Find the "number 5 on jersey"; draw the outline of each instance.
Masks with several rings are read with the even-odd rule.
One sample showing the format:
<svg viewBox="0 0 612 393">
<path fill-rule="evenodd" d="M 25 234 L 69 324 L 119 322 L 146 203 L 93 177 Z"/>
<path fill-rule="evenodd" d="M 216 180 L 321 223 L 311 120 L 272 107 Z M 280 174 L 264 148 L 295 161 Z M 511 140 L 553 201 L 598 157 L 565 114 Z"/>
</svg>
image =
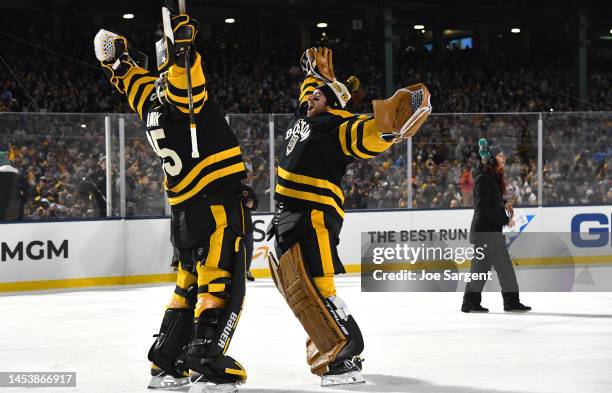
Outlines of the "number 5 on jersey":
<svg viewBox="0 0 612 393">
<path fill-rule="evenodd" d="M 160 140 L 165 138 L 164 130 L 160 128 L 161 129 L 156 129 L 147 131 L 147 138 L 153 149 L 158 156 L 162 158 L 163 162 L 163 168 L 167 174 L 173 177 L 178 175 L 182 169 L 182 162 L 180 158 L 177 153 L 173 150 L 166 148 L 160 148 L 158 142 Z M 169 158 L 172 162 L 172 163 L 168 161 Z"/>
</svg>

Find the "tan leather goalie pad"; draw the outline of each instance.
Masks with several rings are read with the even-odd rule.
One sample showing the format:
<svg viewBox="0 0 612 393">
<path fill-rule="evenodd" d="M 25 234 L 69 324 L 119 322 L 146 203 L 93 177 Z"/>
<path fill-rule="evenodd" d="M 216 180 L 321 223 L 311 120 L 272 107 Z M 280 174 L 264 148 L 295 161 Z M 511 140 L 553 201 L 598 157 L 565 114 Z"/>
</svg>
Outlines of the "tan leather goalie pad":
<svg viewBox="0 0 612 393">
<path fill-rule="evenodd" d="M 275 284 L 283 296 L 309 336 L 312 345 L 308 345 L 307 352 L 308 363 L 311 367 L 311 372 L 320 376 L 328 370 L 327 365 L 335 360 L 337 355 L 346 344 L 348 340 L 325 305 L 305 268 L 301 251 L 299 244 L 295 244 L 282 256 L 279 263 L 271 256 L 269 262 Z"/>
<path fill-rule="evenodd" d="M 426 120 L 431 112 L 430 94 L 427 88 L 424 84 L 420 83 L 397 90 L 393 96 L 384 100 L 374 100 L 372 101 L 377 129 L 384 135 L 394 135 L 396 142 L 402 139 L 406 139 L 414 135 Z"/>
</svg>

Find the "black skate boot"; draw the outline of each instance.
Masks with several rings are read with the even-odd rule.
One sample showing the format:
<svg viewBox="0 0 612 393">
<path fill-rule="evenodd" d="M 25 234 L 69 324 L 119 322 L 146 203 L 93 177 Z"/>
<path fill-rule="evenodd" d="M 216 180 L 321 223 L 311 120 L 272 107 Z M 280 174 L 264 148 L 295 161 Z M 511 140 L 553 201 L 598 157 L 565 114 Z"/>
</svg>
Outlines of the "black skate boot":
<svg viewBox="0 0 612 393">
<path fill-rule="evenodd" d="M 480 304 L 474 305 L 467 303 L 463 303 L 461 307 L 461 311 L 465 313 L 471 313 L 469 312 L 480 313 L 488 313 L 489 309 L 482 307 Z"/>
<path fill-rule="evenodd" d="M 329 371 L 321 376 L 321 386 L 324 387 L 340 385 L 347 385 L 352 384 L 365 383 L 365 380 L 361 374 L 363 358 L 359 357 L 354 357 L 352 358 L 334 362 L 328 365 Z"/>
<path fill-rule="evenodd" d="M 255 279 L 253 275 L 250 270 L 246 272 L 246 278 L 247 280 L 252 282 L 256 280 Z"/>
</svg>

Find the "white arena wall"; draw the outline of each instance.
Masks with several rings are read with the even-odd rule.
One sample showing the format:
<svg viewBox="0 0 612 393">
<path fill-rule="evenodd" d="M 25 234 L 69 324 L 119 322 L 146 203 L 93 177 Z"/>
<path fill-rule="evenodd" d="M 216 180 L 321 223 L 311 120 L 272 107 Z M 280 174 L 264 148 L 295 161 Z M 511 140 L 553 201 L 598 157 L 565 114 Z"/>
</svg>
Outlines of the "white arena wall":
<svg viewBox="0 0 612 393">
<path fill-rule="evenodd" d="M 0 292 L 98 286 L 103 285 L 136 284 L 174 281 L 175 274 L 170 266 L 172 251 L 169 239 L 170 226 L 168 218 L 145 219 L 24 223 L 0 223 Z M 349 272 L 358 272 L 360 267 L 360 240 L 362 232 L 377 231 L 468 229 L 473 212 L 470 208 L 449 210 L 407 210 L 347 212 L 339 246 L 339 253 Z M 583 217 L 579 232 L 588 232 L 592 229 L 607 232 L 609 241 L 607 245 L 588 250 L 583 259 L 584 263 L 604 265 L 612 272 L 612 241 L 609 236 L 612 229 L 612 205 L 599 206 L 516 208 L 515 216 L 532 215 L 532 219 L 524 229 L 525 232 L 571 232 L 572 220 L 578 215 L 591 214 Z M 264 240 L 264 233 L 272 216 L 264 214 L 253 216 L 256 240 L 252 266 L 252 270 L 257 278 L 269 276 L 266 257 L 273 244 Z M 555 254 L 545 248 L 541 250 L 542 257 L 554 258 Z"/>
</svg>

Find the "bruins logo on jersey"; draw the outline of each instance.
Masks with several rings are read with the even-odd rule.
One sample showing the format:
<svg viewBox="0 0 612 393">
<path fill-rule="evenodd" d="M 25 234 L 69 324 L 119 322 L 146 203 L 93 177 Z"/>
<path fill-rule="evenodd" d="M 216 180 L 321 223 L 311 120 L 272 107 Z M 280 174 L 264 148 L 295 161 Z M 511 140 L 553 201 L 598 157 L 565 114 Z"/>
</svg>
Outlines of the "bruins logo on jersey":
<svg viewBox="0 0 612 393">
<path fill-rule="evenodd" d="M 295 124 L 293 128 L 288 130 L 287 131 L 285 140 L 289 140 L 286 150 L 286 156 L 289 156 L 294 149 L 297 143 L 305 140 L 309 137 L 311 132 L 310 125 L 303 120 L 304 119 L 299 119 Z"/>
</svg>

